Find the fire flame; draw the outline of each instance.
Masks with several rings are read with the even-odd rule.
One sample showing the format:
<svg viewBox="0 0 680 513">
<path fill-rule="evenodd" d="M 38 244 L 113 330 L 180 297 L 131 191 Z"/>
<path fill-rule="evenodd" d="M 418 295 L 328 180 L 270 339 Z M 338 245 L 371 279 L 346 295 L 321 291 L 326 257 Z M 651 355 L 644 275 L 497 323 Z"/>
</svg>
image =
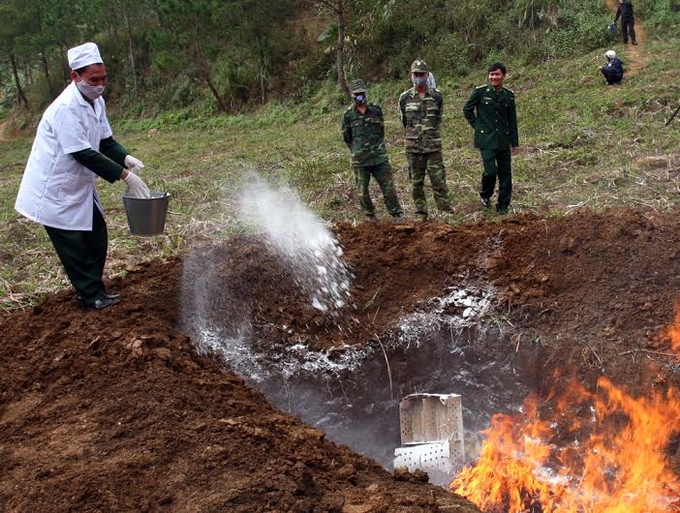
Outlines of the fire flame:
<svg viewBox="0 0 680 513">
<path fill-rule="evenodd" d="M 590 392 L 575 383 L 556 400 L 551 422 L 539 418 L 539 406 L 545 407 L 545 398 L 541 406 L 538 396 L 528 397 L 521 418 L 498 414 L 493 417 L 479 460 L 474 466 L 464 468 L 450 485 L 453 491 L 468 498 L 483 510 L 496 513 L 662 513 L 680 510 L 680 480 L 670 467 L 667 453 L 669 441 L 680 430 L 680 396 L 673 388 L 664 394 L 655 393 L 649 398 L 632 398 L 605 378 L 600 378 L 597 392 Z"/>
</svg>

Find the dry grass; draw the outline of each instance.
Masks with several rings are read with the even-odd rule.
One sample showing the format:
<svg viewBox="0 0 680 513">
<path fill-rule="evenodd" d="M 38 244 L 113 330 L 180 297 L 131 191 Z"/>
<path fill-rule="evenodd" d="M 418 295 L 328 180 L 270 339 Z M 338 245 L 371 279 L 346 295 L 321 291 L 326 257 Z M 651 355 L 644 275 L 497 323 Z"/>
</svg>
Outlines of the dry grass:
<svg viewBox="0 0 680 513">
<path fill-rule="evenodd" d="M 535 68 L 510 64 L 512 75 L 506 83 L 517 95 L 522 153 L 514 159 L 513 212 L 533 212 L 544 215 L 567 215 L 579 209 L 602 210 L 615 207 L 665 210 L 677 208 L 680 189 L 680 116 L 667 128 L 664 123 L 680 99 L 679 72 L 675 60 L 679 40 L 647 41 L 638 57 L 641 68 L 618 88 L 604 87 L 596 73 L 599 53 Z M 266 108 L 259 116 L 206 119 L 206 128 L 160 127 L 153 131 L 117 129 L 116 137 L 147 164 L 142 176 L 156 190 L 169 190 L 172 194 L 165 234 L 150 238 L 129 236 L 121 199 L 122 183 L 98 185 L 108 214 L 110 246 L 107 276 L 120 275 L 137 262 L 180 255 L 197 240 L 223 239 L 245 229 L 238 220 L 237 199 L 242 179 L 253 169 L 271 183 L 284 182 L 297 189 L 311 209 L 328 221 L 362 222 L 363 217 L 359 209 L 347 151 L 341 139 L 339 121 L 343 109 L 305 117 L 308 105 Z M 43 228 L 20 217 L 12 208 L 26 157 L 30 150 L 32 133 L 1 144 L 0 161 L 0 218 L 0 309 L 24 308 L 48 293 L 68 285 Z M 448 180 L 456 213 L 445 218 L 432 211 L 435 221 L 456 223 L 493 222 L 497 217 L 479 206 L 477 193 L 481 172 L 479 153 L 471 146 L 472 131 L 463 118 L 461 109 L 473 85 L 485 79 L 482 71 L 456 91 L 445 91 L 444 156 Z M 398 193 L 408 216 L 413 210 L 405 156 L 396 142 L 402 133 L 395 113 L 399 84 L 381 85 L 379 91 L 392 91 L 382 103 L 387 117 L 387 140 Z M 372 192 L 379 216 L 387 216 L 378 187 L 373 185 Z M 625 57 L 625 49 L 616 48 Z"/>
</svg>

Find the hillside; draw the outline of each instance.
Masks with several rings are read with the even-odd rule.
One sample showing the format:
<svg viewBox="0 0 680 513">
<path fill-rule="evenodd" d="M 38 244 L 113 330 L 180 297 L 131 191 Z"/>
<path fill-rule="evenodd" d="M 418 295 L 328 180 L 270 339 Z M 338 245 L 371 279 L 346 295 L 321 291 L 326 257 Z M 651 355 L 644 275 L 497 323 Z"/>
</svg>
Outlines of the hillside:
<svg viewBox="0 0 680 513">
<path fill-rule="evenodd" d="M 401 224 L 388 223 L 377 189 L 372 189 L 381 222 L 362 222 L 339 129 L 340 105 L 321 92 L 302 105 L 272 102 L 255 114 L 186 119 L 171 113 L 148 120 L 113 119 L 118 139 L 148 164 L 143 176 L 153 187 L 173 193 L 165 234 L 150 239 L 129 236 L 118 185 L 100 184 L 110 229 L 110 256 L 105 273 L 110 291 L 121 292 L 122 303 L 97 313 L 80 310 L 41 228 L 21 218 L 11 209 L 32 138 L 27 132 L 0 142 L 2 216 L 0 350 L 0 510 L 9 512 L 120 511 L 340 512 L 345 513 L 507 511 L 508 492 L 499 503 L 481 505 L 492 489 L 517 491 L 527 511 L 542 511 L 537 492 L 502 475 L 513 462 L 536 463 L 520 451 L 506 451 L 473 492 L 479 507 L 414 473 L 393 472 L 390 459 L 399 443 L 399 399 L 414 392 L 462 394 L 467 454 L 473 470 L 494 414 L 508 414 L 519 440 L 543 440 L 551 455 L 528 475 L 562 469 L 570 480 L 545 479 L 553 499 L 563 485 L 599 512 L 630 499 L 629 513 L 679 511 L 678 323 L 680 236 L 678 197 L 680 174 L 680 119 L 664 126 L 679 98 L 677 58 L 680 41 L 640 27 L 640 46 L 613 45 L 630 70 L 620 87 L 606 88 L 597 74 L 604 48 L 581 56 L 551 59 L 538 66 L 509 60 L 509 86 L 517 93 L 522 153 L 515 159 L 513 205 L 503 218 L 480 209 L 477 192 L 481 163 L 459 109 L 484 72 L 463 78 L 441 75 L 447 110 L 444 154 L 456 213 L 415 224 L 394 106 L 403 82 L 371 83 L 369 93 L 388 113 L 389 152 L 407 219 Z M 614 433 L 630 434 L 627 446 L 614 446 L 614 452 L 639 456 L 635 462 L 598 461 L 599 489 L 586 483 L 588 455 L 606 452 L 583 444 L 603 438 L 608 449 L 620 440 L 598 424 L 603 404 L 622 400 L 642 404 L 641 420 L 625 408 L 614 409 Z M 320 273 L 339 267 L 350 288 L 343 304 L 325 311 L 313 306 Z M 338 242 L 332 261 L 307 259 L 319 240 Z M 578 387 L 591 400 L 564 412 L 560 394 Z M 260 179 L 277 192 L 259 204 L 246 191 Z M 535 413 L 545 424 L 540 431 L 522 431 Z M 573 468 L 555 456 L 564 447 L 573 450 Z M 249 216 L 256 210 L 277 228 L 272 232 Z M 638 433 L 642 427 L 664 425 L 668 433 Z M 621 393 L 606 395 L 605 377 Z M 538 396 L 536 412 L 524 400 Z M 568 511 L 565 501 L 553 511 Z"/>
</svg>

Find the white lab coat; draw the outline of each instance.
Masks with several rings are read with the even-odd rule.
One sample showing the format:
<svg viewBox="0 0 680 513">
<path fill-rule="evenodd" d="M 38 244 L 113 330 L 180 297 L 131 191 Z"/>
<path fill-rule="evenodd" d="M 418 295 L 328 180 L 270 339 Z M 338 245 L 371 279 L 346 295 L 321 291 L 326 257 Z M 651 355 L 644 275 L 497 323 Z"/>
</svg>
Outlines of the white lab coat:
<svg viewBox="0 0 680 513">
<path fill-rule="evenodd" d="M 94 107 L 86 102 L 73 81 L 46 110 L 40 122 L 15 203 L 15 209 L 30 220 L 59 229 L 86 231 L 92 230 L 93 208 L 93 199 L 104 216 L 103 210 L 95 185 L 95 173 L 75 160 L 71 153 L 91 148 L 98 152 L 101 139 L 112 137 L 112 130 L 107 119 L 104 99 L 100 97 L 94 101 Z"/>
</svg>

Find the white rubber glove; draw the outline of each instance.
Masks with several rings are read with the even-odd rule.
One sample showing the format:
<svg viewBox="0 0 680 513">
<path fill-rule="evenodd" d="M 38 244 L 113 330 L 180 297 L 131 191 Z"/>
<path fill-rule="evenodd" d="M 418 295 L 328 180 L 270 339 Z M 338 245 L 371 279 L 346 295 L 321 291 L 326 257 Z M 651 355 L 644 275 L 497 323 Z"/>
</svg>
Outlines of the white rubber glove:
<svg viewBox="0 0 680 513">
<path fill-rule="evenodd" d="M 151 197 L 149 188 L 148 187 L 141 178 L 132 172 L 128 171 L 127 175 L 124 179 L 128 187 L 129 194 L 134 197 L 139 198 L 149 198 Z"/>
<path fill-rule="evenodd" d="M 131 155 L 127 155 L 124 160 L 125 167 L 126 167 L 131 171 L 138 173 L 145 167 L 142 161 L 136 158 Z"/>
</svg>

